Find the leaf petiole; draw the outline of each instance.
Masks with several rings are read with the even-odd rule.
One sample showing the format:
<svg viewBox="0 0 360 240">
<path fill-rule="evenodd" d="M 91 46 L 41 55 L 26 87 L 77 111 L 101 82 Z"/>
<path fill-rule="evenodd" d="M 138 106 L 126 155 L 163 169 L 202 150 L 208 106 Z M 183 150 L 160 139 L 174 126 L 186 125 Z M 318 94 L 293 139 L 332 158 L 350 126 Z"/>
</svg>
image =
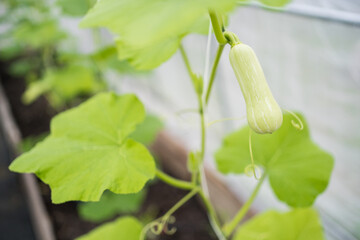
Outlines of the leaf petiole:
<svg viewBox="0 0 360 240">
<path fill-rule="evenodd" d="M 191 190 L 195 188 L 197 186 L 192 183 L 187 181 L 180 180 L 172 177 L 166 174 L 160 170 L 158 169 L 156 169 L 156 175 L 159 179 L 168 184 L 175 187 L 186 190 Z"/>
</svg>

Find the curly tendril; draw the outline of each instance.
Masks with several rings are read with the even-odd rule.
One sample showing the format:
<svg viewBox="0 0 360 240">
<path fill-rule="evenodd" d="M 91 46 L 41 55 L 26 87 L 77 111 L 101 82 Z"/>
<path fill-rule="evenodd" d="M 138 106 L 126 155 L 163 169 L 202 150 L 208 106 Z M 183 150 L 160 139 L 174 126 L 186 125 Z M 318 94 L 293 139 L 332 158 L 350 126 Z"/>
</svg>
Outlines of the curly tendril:
<svg viewBox="0 0 360 240">
<path fill-rule="evenodd" d="M 258 180 L 260 179 L 262 175 L 261 170 L 261 169 L 258 165 L 254 165 L 250 164 L 246 166 L 244 170 L 245 175 L 249 176 L 247 177 L 251 177 L 253 176 Z"/>
<path fill-rule="evenodd" d="M 298 122 L 296 122 L 293 120 L 291 120 L 291 124 L 298 130 L 300 131 L 303 130 L 304 127 L 303 124 L 302 120 L 293 112 L 288 110 L 284 110 L 293 116 L 296 120 Z"/>
<path fill-rule="evenodd" d="M 169 224 L 174 224 L 176 220 L 177 219 L 173 216 L 170 216 L 166 215 L 153 221 L 146 225 L 143 229 L 140 236 L 140 240 L 146 240 L 146 239 L 147 234 L 149 231 L 155 235 L 159 235 L 163 232 L 168 235 L 172 235 L 178 230 L 174 227 L 169 228 Z"/>
</svg>

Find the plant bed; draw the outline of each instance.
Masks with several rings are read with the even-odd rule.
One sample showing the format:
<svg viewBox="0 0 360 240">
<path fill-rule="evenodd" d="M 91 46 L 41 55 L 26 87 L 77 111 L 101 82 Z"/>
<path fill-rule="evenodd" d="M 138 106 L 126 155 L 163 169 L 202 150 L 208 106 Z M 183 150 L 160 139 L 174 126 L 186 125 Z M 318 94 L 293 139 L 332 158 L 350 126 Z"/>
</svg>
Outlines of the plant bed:
<svg viewBox="0 0 360 240">
<path fill-rule="evenodd" d="M 2 84 L 8 100 L 10 104 L 12 113 L 19 128 L 22 136 L 26 137 L 40 135 L 45 132 L 49 131 L 49 124 L 56 111 L 51 109 L 45 98 L 41 97 L 33 103 L 29 105 L 24 105 L 21 100 L 21 96 L 25 90 L 25 84 L 23 79 L 9 76 L 2 68 L 7 65 L 2 63 L 1 74 Z M 73 239 L 86 233 L 102 223 L 103 222 L 96 223 L 84 220 L 78 215 L 77 208 L 78 202 L 70 202 L 62 204 L 52 204 L 51 197 L 50 188 L 45 184 L 40 181 L 37 181 L 44 202 L 52 223 L 56 238 L 60 240 L 68 240 Z M 177 230 L 174 235 L 161 235 L 156 239 L 195 240 L 216 239 L 211 227 L 208 222 L 207 216 L 201 204 L 194 198 L 193 198 L 182 207 L 181 211 L 175 212 L 174 215 L 176 219 L 174 226 Z M 169 209 L 179 200 L 186 195 L 186 191 L 171 187 L 161 182 L 157 181 L 149 186 L 145 200 L 140 210 L 135 215 L 139 216 L 151 209 L 155 209 L 157 213 L 155 217 L 159 217 Z"/>
</svg>

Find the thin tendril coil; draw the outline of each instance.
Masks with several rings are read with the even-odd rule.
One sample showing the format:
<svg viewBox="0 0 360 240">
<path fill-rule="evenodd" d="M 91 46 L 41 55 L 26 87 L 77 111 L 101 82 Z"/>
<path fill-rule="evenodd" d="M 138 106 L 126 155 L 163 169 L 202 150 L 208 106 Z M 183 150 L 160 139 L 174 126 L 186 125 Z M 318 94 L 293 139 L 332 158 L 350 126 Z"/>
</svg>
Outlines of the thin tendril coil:
<svg viewBox="0 0 360 240">
<path fill-rule="evenodd" d="M 253 176 L 258 180 L 260 179 L 262 175 L 261 170 L 261 169 L 258 165 L 254 165 L 254 168 L 252 164 L 250 164 L 246 166 L 244 170 L 245 175 L 249 176 L 247 177 L 251 177 Z M 258 172 L 258 174 L 255 173 Z"/>
<path fill-rule="evenodd" d="M 173 227 L 169 228 L 169 224 L 171 224 L 175 223 L 176 219 L 174 216 L 164 216 L 151 222 L 144 227 L 141 236 L 142 234 L 141 240 L 145 240 L 146 238 L 147 232 L 149 231 L 155 235 L 159 235 L 163 232 L 168 235 L 172 235 L 177 231 L 176 227 Z"/>
<path fill-rule="evenodd" d="M 303 130 L 304 126 L 302 120 L 293 112 L 288 110 L 284 110 L 287 112 L 291 114 L 296 120 L 295 122 L 295 120 L 291 120 L 291 124 L 298 130 L 300 131 Z"/>
</svg>

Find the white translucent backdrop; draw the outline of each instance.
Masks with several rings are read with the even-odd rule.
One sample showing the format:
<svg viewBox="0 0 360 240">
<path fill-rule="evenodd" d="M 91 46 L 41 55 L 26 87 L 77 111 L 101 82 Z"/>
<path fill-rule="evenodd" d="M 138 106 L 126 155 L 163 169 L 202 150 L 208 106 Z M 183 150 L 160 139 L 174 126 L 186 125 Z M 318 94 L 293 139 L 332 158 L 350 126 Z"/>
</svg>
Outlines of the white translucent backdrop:
<svg viewBox="0 0 360 240">
<path fill-rule="evenodd" d="M 303 112 L 309 122 L 313 138 L 320 146 L 332 153 L 336 160 L 333 174 L 328 189 L 317 199 L 316 204 L 323 218 L 328 239 L 360 239 L 360 233 L 360 71 L 360 27 L 356 25 L 346 24 L 326 20 L 268 11 L 251 7 L 241 7 L 231 16 L 229 29 L 237 33 L 242 41 L 252 46 L 259 58 L 270 86 L 276 99 L 283 108 Z M 167 119 L 167 128 L 175 136 L 189 149 L 199 148 L 199 131 L 198 120 L 195 114 L 184 114 L 180 117 L 176 117 L 175 112 L 183 109 L 196 108 L 196 100 L 185 68 L 178 53 L 171 60 L 164 64 L 150 76 L 137 78 L 127 77 L 112 82 L 113 88 L 123 92 L 137 92 L 148 108 Z M 229 48 L 226 48 L 221 59 L 219 70 L 207 114 L 207 121 L 229 117 L 245 117 L 245 107 L 242 95 L 228 60 Z M 206 163 L 214 168 L 213 154 L 221 144 L 222 136 L 246 123 L 244 120 L 216 124 L 208 129 L 208 139 Z M 203 36 L 189 36 L 183 41 L 194 69 L 200 73 L 204 72 L 207 38 Z M 242 176 L 228 176 L 224 179 L 235 193 L 244 200 L 249 196 L 256 183 L 253 179 Z M 288 208 L 275 198 L 267 182 L 255 202 L 255 207 L 260 211 L 273 207 L 283 209 Z M 342 1 L 342 11 L 347 2 L 351 12 L 359 12 L 359 1 Z M 323 1 L 324 9 L 336 10 L 339 6 L 338 1 Z M 212 39 L 211 54 L 212 60 L 216 50 L 216 42 Z"/>
<path fill-rule="evenodd" d="M 241 7 L 231 15 L 229 29 L 239 35 L 241 41 L 253 47 L 259 58 L 272 91 L 282 108 L 294 110 L 304 113 L 310 125 L 313 139 L 322 147 L 332 153 L 335 158 L 335 167 L 328 190 L 316 200 L 316 205 L 322 216 L 327 236 L 331 240 L 343 240 L 360 239 L 360 77 L 360 0 L 324 0 L 320 1 L 304 0 L 294 0 L 289 9 L 305 11 L 315 15 L 320 14 L 324 19 L 270 11 L 255 7 Z M 197 105 L 190 81 L 179 53 L 148 76 L 119 76 L 109 72 L 108 77 L 112 89 L 119 92 L 136 92 L 148 109 L 161 116 L 166 120 L 168 130 L 190 150 L 199 148 L 200 140 L 199 126 L 196 114 L 184 114 L 179 117 L 175 113 L 180 110 L 195 108 Z M 242 95 L 228 60 L 229 47 L 224 50 L 207 114 L 207 121 L 229 117 L 245 117 L 245 107 Z M 208 137 L 206 163 L 209 167 L 214 168 L 213 154 L 221 144 L 222 136 L 247 123 L 244 121 L 230 121 L 214 125 L 208 129 Z M 190 36 L 184 39 L 184 44 L 195 72 L 204 73 L 207 36 Z M 232 190 L 244 201 L 249 196 L 256 183 L 253 179 L 243 176 L 227 176 L 223 178 Z M 279 202 L 274 196 L 267 182 L 262 188 L 254 205 L 260 212 L 269 208 L 287 209 L 286 205 Z M 72 32 L 77 33 L 82 42 L 79 47 L 87 52 L 92 50 L 91 33 L 84 31 L 79 32 L 73 20 L 65 19 L 61 23 Z M 217 45 L 216 40 L 211 39 L 211 62 L 214 57 Z M 335 18 L 346 19 L 347 23 L 337 22 Z M 356 24 L 349 24 L 354 19 Z M 327 15 L 334 20 L 326 19 Z"/>
</svg>

